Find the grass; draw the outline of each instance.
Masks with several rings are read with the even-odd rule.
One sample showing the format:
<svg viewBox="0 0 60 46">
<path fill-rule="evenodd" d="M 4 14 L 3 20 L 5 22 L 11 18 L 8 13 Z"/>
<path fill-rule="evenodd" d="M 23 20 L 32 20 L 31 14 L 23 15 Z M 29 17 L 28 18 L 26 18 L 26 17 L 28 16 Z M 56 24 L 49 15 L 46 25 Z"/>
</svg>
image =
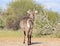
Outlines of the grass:
<svg viewBox="0 0 60 46">
<path fill-rule="evenodd" d="M 21 30 L 17 31 L 9 30 L 0 30 L 0 37 L 23 37 L 23 32 Z"/>
<path fill-rule="evenodd" d="M 5 29 L 0 29 L 0 38 L 3 37 L 23 37 L 23 31 L 21 30 L 17 30 L 17 31 Z M 37 37 L 35 33 L 32 34 L 32 35 L 35 39 Z"/>
<path fill-rule="evenodd" d="M 3 38 L 6 37 L 20 37 L 18 38 L 23 37 L 23 31 L 21 30 L 17 30 L 17 31 L 5 29 L 0 29 L 0 38 L 3 37 Z M 39 37 L 48 38 L 60 38 L 60 32 L 57 33 L 57 34 L 45 35 L 40 35 L 42 36 L 38 35 L 37 37 L 36 33 L 31 34 L 33 35 L 33 38 L 41 38 Z"/>
</svg>

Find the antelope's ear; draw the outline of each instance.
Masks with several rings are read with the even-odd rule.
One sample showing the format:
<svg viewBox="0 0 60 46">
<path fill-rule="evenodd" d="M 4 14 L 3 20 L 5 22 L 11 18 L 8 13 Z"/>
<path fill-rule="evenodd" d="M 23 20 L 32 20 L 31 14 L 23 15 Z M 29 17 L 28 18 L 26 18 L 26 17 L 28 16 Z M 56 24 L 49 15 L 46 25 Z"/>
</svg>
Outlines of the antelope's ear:
<svg viewBox="0 0 60 46">
<path fill-rule="evenodd" d="M 38 11 L 35 11 L 35 13 L 38 13 Z"/>
<path fill-rule="evenodd" d="M 27 13 L 30 14 L 30 10 L 28 10 Z"/>
</svg>

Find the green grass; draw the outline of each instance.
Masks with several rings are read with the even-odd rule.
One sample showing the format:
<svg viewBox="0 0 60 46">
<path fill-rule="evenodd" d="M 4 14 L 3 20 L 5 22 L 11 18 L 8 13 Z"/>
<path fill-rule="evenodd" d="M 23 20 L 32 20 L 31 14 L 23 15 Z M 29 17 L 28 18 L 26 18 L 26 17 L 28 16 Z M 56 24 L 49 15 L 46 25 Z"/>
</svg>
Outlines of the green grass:
<svg viewBox="0 0 60 46">
<path fill-rule="evenodd" d="M 18 38 L 23 37 L 23 31 L 21 30 L 17 30 L 17 31 L 5 29 L 0 29 L 0 38 L 3 37 L 20 37 Z M 48 35 L 36 35 L 36 33 L 32 33 L 33 38 L 38 38 L 42 37 L 46 38 L 44 37 L 49 38 L 60 38 L 60 32 L 57 32 L 59 33 Z"/>
<path fill-rule="evenodd" d="M 23 37 L 23 32 L 21 30 L 17 31 L 9 30 L 0 30 L 0 37 Z"/>
<path fill-rule="evenodd" d="M 24 37 L 23 34 L 23 30 L 19 30 L 15 31 L 13 30 L 3 29 L 1 30 L 0 28 L 0 37 Z M 35 39 L 37 37 L 35 33 L 32 34 L 32 35 Z"/>
</svg>

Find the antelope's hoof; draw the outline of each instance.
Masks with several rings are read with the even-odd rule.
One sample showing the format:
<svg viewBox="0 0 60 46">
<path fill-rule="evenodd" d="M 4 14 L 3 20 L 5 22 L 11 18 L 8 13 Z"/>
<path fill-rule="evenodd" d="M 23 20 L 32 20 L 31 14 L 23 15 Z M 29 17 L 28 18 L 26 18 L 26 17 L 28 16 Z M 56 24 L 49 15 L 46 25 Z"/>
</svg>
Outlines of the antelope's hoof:
<svg viewBox="0 0 60 46">
<path fill-rule="evenodd" d="M 31 43 L 28 43 L 28 45 L 31 45 Z"/>
<path fill-rule="evenodd" d="M 22 43 L 25 44 L 25 42 Z"/>
</svg>

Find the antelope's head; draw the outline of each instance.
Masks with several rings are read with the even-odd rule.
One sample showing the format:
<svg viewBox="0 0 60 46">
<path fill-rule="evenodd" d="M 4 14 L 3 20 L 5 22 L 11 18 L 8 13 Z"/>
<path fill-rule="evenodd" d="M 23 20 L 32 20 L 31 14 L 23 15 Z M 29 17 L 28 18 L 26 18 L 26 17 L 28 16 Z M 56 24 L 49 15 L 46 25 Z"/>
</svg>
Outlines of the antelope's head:
<svg viewBox="0 0 60 46">
<path fill-rule="evenodd" d="M 39 12 L 35 10 L 28 10 L 27 13 L 28 13 L 30 18 L 34 19 L 35 16 L 34 15 Z"/>
</svg>

